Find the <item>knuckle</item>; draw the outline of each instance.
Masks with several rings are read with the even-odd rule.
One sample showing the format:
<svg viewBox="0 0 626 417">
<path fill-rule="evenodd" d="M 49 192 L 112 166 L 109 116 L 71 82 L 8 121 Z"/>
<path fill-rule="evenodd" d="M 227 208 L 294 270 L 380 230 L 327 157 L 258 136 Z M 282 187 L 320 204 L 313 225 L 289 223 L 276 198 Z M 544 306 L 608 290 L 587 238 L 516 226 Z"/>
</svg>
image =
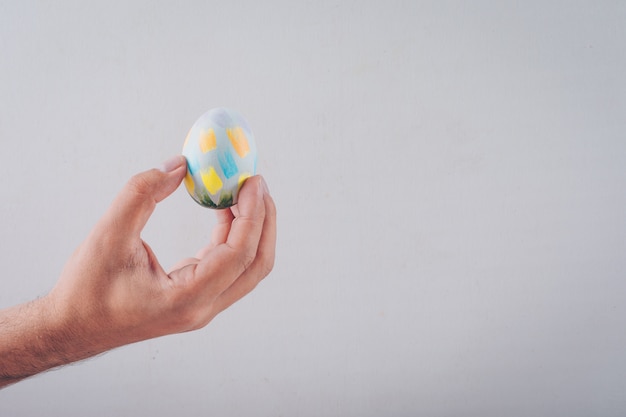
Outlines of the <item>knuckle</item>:
<svg viewBox="0 0 626 417">
<path fill-rule="evenodd" d="M 151 185 L 146 175 L 142 174 L 136 174 L 130 178 L 127 184 L 127 188 L 134 194 L 139 195 L 146 195 L 150 194 Z"/>
<path fill-rule="evenodd" d="M 245 251 L 241 251 L 238 255 L 238 262 L 239 262 L 241 266 L 243 271 L 247 270 L 251 265 L 254 262 L 256 255 L 252 250 L 243 250 Z"/>
</svg>

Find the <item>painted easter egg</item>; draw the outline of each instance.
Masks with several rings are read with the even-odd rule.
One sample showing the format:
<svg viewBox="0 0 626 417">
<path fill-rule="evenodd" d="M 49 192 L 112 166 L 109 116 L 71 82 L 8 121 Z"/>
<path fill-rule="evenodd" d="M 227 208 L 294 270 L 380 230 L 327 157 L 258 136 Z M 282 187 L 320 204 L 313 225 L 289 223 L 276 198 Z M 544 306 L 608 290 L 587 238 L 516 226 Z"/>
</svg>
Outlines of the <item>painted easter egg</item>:
<svg viewBox="0 0 626 417">
<path fill-rule="evenodd" d="M 245 180 L 255 174 L 257 157 L 256 145 L 253 134 L 243 117 L 234 110 L 223 108 L 216 108 L 205 113 L 197 120 L 190 130 L 185 141 L 182 153 L 187 159 L 187 174 L 184 181 L 186 188 L 193 199 L 203 206 L 215 209 L 227 208 L 237 203 L 238 193 Z"/>
</svg>

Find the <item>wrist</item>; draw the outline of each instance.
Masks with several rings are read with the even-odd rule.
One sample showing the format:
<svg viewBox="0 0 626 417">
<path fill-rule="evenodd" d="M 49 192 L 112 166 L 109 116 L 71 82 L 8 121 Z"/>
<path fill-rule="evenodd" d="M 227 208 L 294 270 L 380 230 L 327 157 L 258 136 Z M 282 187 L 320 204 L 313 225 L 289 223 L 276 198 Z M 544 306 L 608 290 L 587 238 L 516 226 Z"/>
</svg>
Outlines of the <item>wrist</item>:
<svg viewBox="0 0 626 417">
<path fill-rule="evenodd" d="M 56 313 L 51 299 L 47 296 L 0 312 L 0 386 L 4 386 L 44 371 L 78 360 L 82 358 L 76 356 L 72 344 L 72 339 L 63 322 Z"/>
<path fill-rule="evenodd" d="M 41 309 L 45 312 L 45 334 L 46 342 L 56 350 L 61 365 L 82 360 L 101 353 L 116 347 L 114 338 L 106 331 L 106 327 L 96 321 L 98 315 L 91 309 L 61 299 L 53 292 L 42 299 Z"/>
</svg>

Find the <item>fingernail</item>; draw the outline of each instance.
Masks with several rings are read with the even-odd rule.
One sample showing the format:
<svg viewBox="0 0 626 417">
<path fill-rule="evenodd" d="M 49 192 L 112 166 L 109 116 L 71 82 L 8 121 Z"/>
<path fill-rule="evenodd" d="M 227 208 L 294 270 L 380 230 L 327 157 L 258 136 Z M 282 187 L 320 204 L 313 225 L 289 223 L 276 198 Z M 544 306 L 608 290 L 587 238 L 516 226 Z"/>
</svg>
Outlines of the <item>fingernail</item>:
<svg viewBox="0 0 626 417">
<path fill-rule="evenodd" d="M 162 163 L 160 170 L 163 172 L 171 172 L 173 171 L 182 165 L 185 160 L 185 158 L 181 155 L 177 155 Z"/>
<path fill-rule="evenodd" d="M 261 179 L 261 185 L 264 192 L 264 193 L 269 195 L 270 194 L 269 189 L 265 180 L 262 176 Z"/>
</svg>

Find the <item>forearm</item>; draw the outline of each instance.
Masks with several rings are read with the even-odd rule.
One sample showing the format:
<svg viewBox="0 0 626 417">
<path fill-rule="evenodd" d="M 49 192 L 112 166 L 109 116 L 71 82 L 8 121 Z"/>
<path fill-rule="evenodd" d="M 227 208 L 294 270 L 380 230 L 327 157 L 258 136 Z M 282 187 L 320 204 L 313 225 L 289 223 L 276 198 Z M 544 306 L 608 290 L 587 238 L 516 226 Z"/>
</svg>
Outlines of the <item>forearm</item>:
<svg viewBox="0 0 626 417">
<path fill-rule="evenodd" d="M 45 297 L 4 310 L 0 310 L 0 388 L 19 381 L 23 379 L 58 366 L 84 359 L 101 352 L 72 334 L 69 326 L 55 313 L 54 308 L 49 298 Z"/>
</svg>

